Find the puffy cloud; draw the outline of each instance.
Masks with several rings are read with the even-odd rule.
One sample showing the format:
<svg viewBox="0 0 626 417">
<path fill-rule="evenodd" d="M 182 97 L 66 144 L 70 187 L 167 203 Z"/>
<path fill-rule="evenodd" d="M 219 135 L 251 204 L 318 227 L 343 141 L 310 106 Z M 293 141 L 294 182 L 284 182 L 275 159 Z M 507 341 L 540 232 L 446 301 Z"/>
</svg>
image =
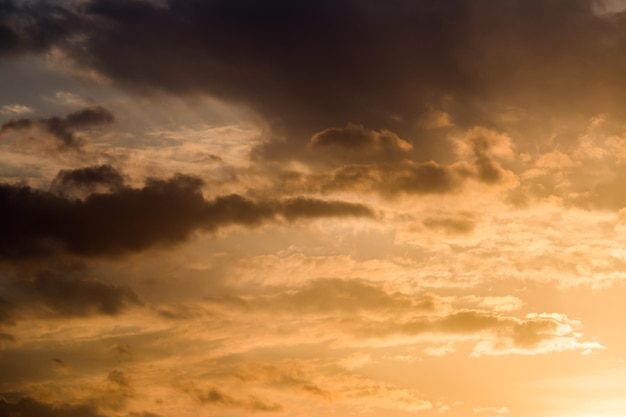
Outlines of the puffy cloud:
<svg viewBox="0 0 626 417">
<path fill-rule="evenodd" d="M 512 139 L 507 135 L 495 132 L 483 127 L 475 127 L 458 136 L 454 136 L 452 140 L 456 147 L 457 153 L 464 156 L 470 156 L 474 158 L 474 166 L 475 174 L 480 181 L 486 183 L 496 183 L 505 181 L 507 177 L 513 176 L 513 173 L 502 168 L 496 157 L 508 157 L 512 156 Z"/>
<path fill-rule="evenodd" d="M 313 135 L 309 144 L 309 148 L 316 153 L 326 158 L 353 162 L 390 161 L 396 160 L 406 157 L 407 152 L 413 149 L 412 144 L 400 138 L 394 133 L 388 130 L 374 131 L 365 129 L 362 125 L 349 124 L 344 128 L 332 128 L 326 129 Z"/>
<path fill-rule="evenodd" d="M 113 115 L 106 109 L 100 106 L 93 106 L 75 112 L 63 117 L 56 117 L 41 119 L 22 119 L 12 120 L 5 123 L 0 127 L 0 135 L 6 134 L 12 132 L 16 132 L 38 128 L 51 135 L 59 142 L 59 147 L 64 148 L 75 148 L 80 147 L 81 141 L 75 136 L 75 131 L 97 126 L 109 124 L 114 121 Z"/>
<path fill-rule="evenodd" d="M 53 192 L 59 194 L 72 196 L 76 195 L 81 196 L 87 196 L 96 192 L 105 192 L 118 190 L 124 186 L 124 178 L 119 172 L 109 165 L 101 165 L 71 170 L 61 170 L 53 180 L 50 187 Z"/>
</svg>

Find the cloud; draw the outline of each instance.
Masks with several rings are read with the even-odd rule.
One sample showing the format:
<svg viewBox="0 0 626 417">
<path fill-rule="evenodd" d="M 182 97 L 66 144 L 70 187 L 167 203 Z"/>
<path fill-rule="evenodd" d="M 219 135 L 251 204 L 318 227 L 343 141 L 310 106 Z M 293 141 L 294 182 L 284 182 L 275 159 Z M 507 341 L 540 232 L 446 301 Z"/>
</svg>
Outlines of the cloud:
<svg viewBox="0 0 626 417">
<path fill-rule="evenodd" d="M 225 409 L 243 409 L 252 413 L 263 412 L 270 412 L 274 413 L 283 411 L 283 406 L 277 403 L 266 402 L 252 395 L 245 398 L 238 398 L 231 395 L 218 388 L 214 387 L 202 389 L 192 385 L 182 385 L 181 390 L 187 394 L 198 403 L 202 405 Z"/>
<path fill-rule="evenodd" d="M 117 369 L 113 369 L 107 376 L 107 380 L 112 383 L 122 388 L 126 389 L 131 388 L 131 381 L 127 374 Z"/>
<path fill-rule="evenodd" d="M 283 200 L 280 204 L 281 206 L 278 210 L 287 220 L 292 221 L 308 218 L 337 217 L 375 217 L 372 209 L 362 204 L 339 201 L 328 201 L 311 198 L 301 197 Z"/>
<path fill-rule="evenodd" d="M 22 399 L 16 403 L 10 403 L 0 396 L 0 417 L 12 417 L 16 416 L 23 417 L 103 417 L 103 414 L 99 413 L 97 409 L 91 406 L 81 405 L 66 405 L 68 404 L 55 405 L 44 403 L 28 397 Z"/>
<path fill-rule="evenodd" d="M 272 127 L 273 136 L 282 136 L 287 142 L 273 141 L 259 153 L 266 158 L 293 157 L 294 144 L 303 145 L 315 132 L 349 123 L 368 125 L 376 131 L 388 129 L 410 139 L 417 149 L 429 147 L 434 136 L 425 128 L 449 126 L 448 114 L 457 126 L 468 127 L 482 119 L 487 126 L 498 122 L 495 113 L 503 108 L 537 109 L 538 125 L 558 115 L 623 109 L 624 89 L 605 86 L 623 85 L 623 20 L 597 17 L 620 14 L 624 3 L 618 0 L 532 2 L 500 1 L 496 4 L 463 0 L 451 4 L 403 0 L 390 3 L 363 2 L 357 0 L 327 1 L 299 4 L 284 0 L 273 2 L 271 9 L 252 0 L 217 0 L 205 2 L 169 0 L 157 2 L 93 0 L 61 3 L 40 2 L 29 7 L 15 1 L 5 0 L 0 28 L 3 55 L 57 50 L 87 71 L 98 72 L 124 88 L 143 93 L 158 91 L 184 96 L 204 94 L 249 107 L 261 115 Z"/>
<path fill-rule="evenodd" d="M 10 105 L 5 105 L 0 109 L 0 113 L 5 114 L 21 114 L 32 113 L 33 109 L 30 107 L 23 105 L 16 104 L 12 104 Z"/>
<path fill-rule="evenodd" d="M 96 192 L 109 192 L 121 189 L 124 185 L 124 177 L 110 165 L 101 165 L 71 170 L 61 170 L 53 180 L 51 184 L 51 191 L 57 194 L 71 196 L 87 196 Z"/>
<path fill-rule="evenodd" d="M 424 129 L 428 130 L 454 126 L 451 117 L 447 112 L 431 109 L 421 114 L 418 119 L 418 126 Z"/>
<path fill-rule="evenodd" d="M 7 300 L 2 302 L 2 313 L 0 317 L 0 324 L 14 324 L 19 320 L 27 320 L 34 317 L 45 319 L 64 317 L 84 317 L 96 315 L 104 315 L 113 316 L 118 315 L 128 308 L 142 304 L 135 292 L 128 287 L 89 278 L 86 269 L 82 266 L 69 265 L 45 266 L 40 265 L 36 267 L 28 265 L 19 265 L 17 269 L 4 268 L 3 273 L 6 279 L 0 293 Z"/>
<path fill-rule="evenodd" d="M 481 127 L 475 127 L 465 132 L 461 135 L 452 137 L 457 153 L 466 157 L 471 155 L 474 159 L 473 163 L 474 173 L 480 182 L 489 183 L 497 183 L 505 181 L 509 177 L 513 177 L 513 173 L 504 169 L 496 159 L 498 157 L 511 157 L 513 147 L 511 138 L 507 135 L 503 134 Z"/>
<path fill-rule="evenodd" d="M 556 351 L 579 350 L 586 352 L 595 349 L 603 349 L 602 345 L 596 342 L 583 342 L 579 340 L 581 334 L 574 331 L 580 324 L 560 314 L 530 314 L 523 318 L 501 315 L 496 312 L 489 312 L 478 310 L 460 310 L 447 315 L 421 318 L 400 322 L 381 321 L 368 323 L 355 331 L 358 336 L 369 338 L 382 338 L 397 335 L 413 336 L 422 335 L 448 334 L 463 338 L 464 335 L 471 335 L 479 339 L 471 356 L 517 354 L 528 355 L 543 354 Z"/>
<path fill-rule="evenodd" d="M 29 291 L 33 301 L 40 301 L 56 313 L 65 316 L 84 316 L 96 313 L 110 315 L 115 315 L 121 312 L 126 306 L 140 303 L 137 295 L 128 288 L 91 280 L 68 277 L 68 273 L 59 273 L 47 271 L 38 274 L 33 280 L 22 284 L 22 291 Z"/>
<path fill-rule="evenodd" d="M 51 135 L 59 142 L 59 147 L 64 148 L 77 148 L 81 146 L 81 141 L 75 135 L 75 131 L 112 123 L 114 119 L 113 115 L 107 110 L 100 106 L 92 106 L 72 113 L 62 118 L 56 117 L 41 119 L 22 119 L 12 120 L 5 123 L 0 127 L 0 135 L 38 128 Z"/>
<path fill-rule="evenodd" d="M 592 10 L 596 15 L 605 17 L 626 12 L 626 2 L 623 0 L 591 0 Z"/>
<path fill-rule="evenodd" d="M 447 234 L 454 235 L 460 235 L 472 233 L 476 225 L 476 221 L 470 216 L 463 216 L 453 217 L 443 216 L 441 217 L 430 217 L 423 220 L 423 223 L 427 228 L 442 231 Z"/>
<path fill-rule="evenodd" d="M 88 101 L 80 96 L 68 91 L 57 91 L 54 96 L 55 97 L 50 99 L 64 105 L 84 107 L 88 106 Z"/>
<path fill-rule="evenodd" d="M 374 310 L 380 314 L 391 313 L 400 313 L 404 311 L 429 311 L 434 309 L 437 301 L 430 297 L 415 299 L 399 293 L 389 294 L 381 288 L 364 281 L 335 279 L 319 279 L 313 281 L 294 292 L 280 294 L 275 296 L 254 298 L 247 301 L 227 299 L 217 301 L 229 303 L 236 301 L 234 306 L 239 305 L 264 311 L 276 311 L 291 312 L 301 314 L 356 314 Z"/>
<path fill-rule="evenodd" d="M 10 321 L 10 318 L 12 315 L 14 307 L 13 303 L 7 298 L 4 297 L 4 294 L 0 294 L 0 323 L 4 323 Z"/>
<path fill-rule="evenodd" d="M 503 169 L 498 162 L 489 157 L 478 158 L 472 163 L 461 161 L 448 165 L 444 165 L 434 161 L 420 162 L 405 160 L 397 163 L 365 164 L 353 164 L 345 165 L 330 171 L 319 173 L 284 172 L 278 174 L 279 189 L 284 192 L 313 192 L 324 193 L 340 191 L 358 193 L 376 193 L 386 197 L 395 197 L 402 195 L 452 194 L 462 192 L 465 184 L 472 180 L 491 186 L 508 186 L 516 183 L 516 176 L 510 171 Z"/>
<path fill-rule="evenodd" d="M 510 313 L 521 305 L 521 301 L 513 297 L 444 298 L 429 294 L 419 296 L 385 291 L 381 286 L 357 280 L 326 279 L 313 281 L 306 285 L 271 296 L 249 296 L 244 299 L 228 297 L 209 299 L 211 304 L 233 321 L 236 317 L 247 322 L 280 317 L 281 327 L 276 335 L 267 334 L 265 339 L 259 343 L 268 345 L 276 342 L 274 336 L 282 343 L 303 343 L 323 340 L 341 347 L 401 346 L 406 344 L 425 343 L 434 344 L 424 349 L 427 355 L 442 355 L 455 352 L 454 342 L 471 340 L 475 343 L 471 356 L 498 355 L 533 355 L 573 350 L 587 352 L 604 348 L 599 342 L 583 340 L 579 322 L 561 314 L 533 313 L 519 318 Z M 490 310 L 462 307 L 467 302 Z M 306 332 L 301 329 L 304 321 L 310 323 Z"/>
<path fill-rule="evenodd" d="M 445 194 L 459 191 L 464 180 L 471 175 L 470 171 L 465 165 L 445 166 L 432 161 L 424 162 L 415 162 L 407 160 L 393 164 L 353 164 L 345 165 L 331 171 L 313 174 L 293 172 L 279 173 L 280 190 L 289 192 L 328 192 L 339 191 L 377 193 L 389 197 L 401 194 Z"/>
<path fill-rule="evenodd" d="M 0 57 L 12 57 L 26 53 L 38 53 L 45 52 L 58 43 L 63 43 L 68 36 L 77 28 L 73 22 L 76 15 L 65 7 L 47 2 L 38 2 L 34 4 L 27 4 L 10 0 L 3 0 L 0 4 Z"/>
<path fill-rule="evenodd" d="M 1 346 L 7 343 L 11 343 L 16 341 L 16 340 L 14 336 L 8 333 L 0 332 L 0 346 Z M 0 318 L 0 323 L 4 322 L 3 321 L 3 319 L 1 316 Z"/>
<path fill-rule="evenodd" d="M 349 124 L 344 128 L 328 128 L 313 135 L 308 146 L 315 155 L 327 158 L 361 163 L 380 160 L 385 161 L 399 160 L 407 156 L 407 152 L 413 149 L 412 145 L 389 130 L 374 131 L 365 129 L 362 125 Z"/>
<path fill-rule="evenodd" d="M 115 256 L 143 250 L 158 245 L 170 245 L 186 241 L 197 231 L 214 231 L 221 227 L 237 224 L 252 227 L 265 222 L 283 219 L 290 221 L 313 218 L 354 216 L 359 217 L 376 217 L 371 209 L 361 204 L 338 201 L 330 201 L 298 197 L 282 200 L 253 201 L 235 194 L 217 197 L 206 201 L 201 192 L 202 181 L 194 177 L 178 175 L 167 180 L 151 179 L 141 188 L 121 187 L 106 193 L 94 193 L 80 200 L 20 185 L 0 184 L 0 207 L 4 215 L 0 244 L 0 258 L 15 259 L 64 253 L 86 256 Z M 93 187 L 104 183 L 119 186 L 119 177 L 110 167 L 101 166 L 71 171 L 63 171 L 57 177 L 56 185 L 65 186 Z"/>
</svg>

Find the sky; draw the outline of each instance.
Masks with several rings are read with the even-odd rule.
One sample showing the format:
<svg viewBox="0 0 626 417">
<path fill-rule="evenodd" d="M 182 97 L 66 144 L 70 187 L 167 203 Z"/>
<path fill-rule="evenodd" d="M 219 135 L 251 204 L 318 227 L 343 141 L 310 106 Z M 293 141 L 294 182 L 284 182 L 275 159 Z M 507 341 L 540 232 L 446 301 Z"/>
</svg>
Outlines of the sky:
<svg viewBox="0 0 626 417">
<path fill-rule="evenodd" d="M 329 417 L 614 417 L 626 415 L 626 339 L 622 321 L 626 314 L 626 35 L 626 0 L 0 0 L 0 417 Z"/>
</svg>

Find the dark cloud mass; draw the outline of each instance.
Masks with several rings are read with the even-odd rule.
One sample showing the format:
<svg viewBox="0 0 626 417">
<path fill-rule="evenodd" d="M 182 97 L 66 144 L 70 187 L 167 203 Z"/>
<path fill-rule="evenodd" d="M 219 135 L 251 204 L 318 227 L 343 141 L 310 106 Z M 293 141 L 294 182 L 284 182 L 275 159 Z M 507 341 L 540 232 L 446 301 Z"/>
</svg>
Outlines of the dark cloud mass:
<svg viewBox="0 0 626 417">
<path fill-rule="evenodd" d="M 309 144 L 309 148 L 316 157 L 320 156 L 324 158 L 337 161 L 362 163 L 373 162 L 387 162 L 400 160 L 407 157 L 407 153 L 413 149 L 413 145 L 389 130 L 374 131 L 368 130 L 360 125 L 349 124 L 343 128 L 332 128 L 326 129 L 313 135 Z"/>
<path fill-rule="evenodd" d="M 12 0 L 0 0 L 0 57 L 12 56 L 29 52 L 44 52 L 54 45 L 64 41 L 77 27 L 78 22 L 74 19 L 76 15 L 62 6 L 52 2 L 34 1 L 28 1 L 20 2 Z"/>
<path fill-rule="evenodd" d="M 0 257 L 8 259 L 47 255 L 66 252 L 86 256 L 116 255 L 143 250 L 152 246 L 174 244 L 186 240 L 197 230 L 213 231 L 221 227 L 234 224 L 253 226 L 282 217 L 290 221 L 306 218 L 356 216 L 374 217 L 372 210 L 360 204 L 337 201 L 327 201 L 300 197 L 291 199 L 255 201 L 233 194 L 206 201 L 201 192 L 202 181 L 194 177 L 179 175 L 167 180 L 150 179 L 143 188 L 123 187 L 108 193 L 94 193 L 82 200 L 75 199 L 25 186 L 0 184 L 0 210 L 3 214 L 0 224 Z M 73 171 L 59 173 L 60 183 L 77 182 L 82 186 L 91 182 L 99 183 L 103 178 L 117 183 L 119 178 L 110 168 L 94 167 Z"/>
<path fill-rule="evenodd" d="M 0 128 L 0 135 L 10 132 L 27 130 L 35 128 L 39 128 L 50 134 L 59 141 L 59 146 L 70 148 L 76 148 L 80 146 L 82 142 L 75 136 L 75 131 L 97 126 L 109 124 L 114 121 L 114 116 L 106 109 L 100 106 L 92 106 L 70 114 L 65 117 L 55 117 L 40 119 L 24 119 L 12 120 L 3 124 Z"/>
<path fill-rule="evenodd" d="M 124 179 L 122 175 L 109 165 L 94 166 L 72 170 L 61 170 L 53 180 L 51 185 L 51 189 L 54 193 L 65 195 L 86 194 L 90 194 L 97 191 L 110 191 L 117 190 L 123 187 L 124 183 Z"/>
<path fill-rule="evenodd" d="M 464 0 L 441 1 L 431 0 L 323 0 L 314 2 L 230 0 L 168 0 L 159 2 L 107 0 L 88 0 L 71 5 L 48 2 L 24 4 L 5 0 L 1 3 L 6 15 L 0 19 L 0 49 L 6 53 L 43 51 L 57 45 L 80 65 L 103 74 L 126 88 L 147 92 L 157 90 L 180 95 L 206 94 L 246 105 L 262 115 L 274 128 L 274 134 L 285 133 L 292 144 L 304 145 L 315 132 L 349 123 L 366 125 L 373 130 L 387 129 L 416 141 L 422 151 L 433 137 L 416 129 L 420 115 L 435 108 L 451 113 L 456 126 L 493 125 L 498 123 L 492 112 L 509 108 L 534 109 L 538 115 L 548 108 L 552 116 L 569 112 L 593 113 L 624 108 L 623 76 L 626 66 L 624 20 L 610 13 L 598 13 L 602 2 L 587 0 L 516 1 Z M 298 149 L 283 145 L 261 154 L 266 157 L 281 157 Z"/>
</svg>

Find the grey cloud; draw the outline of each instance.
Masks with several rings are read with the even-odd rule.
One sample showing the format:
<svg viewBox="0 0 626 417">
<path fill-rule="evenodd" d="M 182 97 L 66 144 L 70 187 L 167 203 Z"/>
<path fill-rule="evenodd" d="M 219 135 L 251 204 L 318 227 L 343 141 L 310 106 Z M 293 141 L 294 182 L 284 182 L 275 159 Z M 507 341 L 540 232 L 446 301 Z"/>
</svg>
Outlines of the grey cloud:
<svg viewBox="0 0 626 417">
<path fill-rule="evenodd" d="M 401 194 L 445 194 L 459 192 L 470 179 L 490 186 L 509 185 L 515 182 L 515 174 L 501 165 L 497 158 L 510 155 L 512 151 L 511 139 L 507 136 L 482 127 L 475 127 L 466 131 L 461 135 L 453 137 L 453 143 L 457 149 L 460 159 L 456 162 L 448 164 L 441 164 L 434 161 L 418 162 L 407 159 L 391 163 L 389 158 L 373 163 L 350 163 L 328 171 L 308 174 L 294 172 L 278 173 L 278 179 L 282 190 L 297 192 L 303 190 L 314 192 L 342 191 L 365 192 L 375 192 L 387 197 L 391 197 Z M 334 135 L 328 144 L 319 146 L 330 146 L 335 143 Z M 361 143 L 359 138 L 354 143 Z"/>
<path fill-rule="evenodd" d="M 53 180 L 51 184 L 51 191 L 61 195 L 78 196 L 86 196 L 95 192 L 108 192 L 118 190 L 124 186 L 124 179 L 122 175 L 109 165 L 98 165 L 79 169 L 69 170 L 61 170 Z"/>
<path fill-rule="evenodd" d="M 149 179 L 143 188 L 122 187 L 107 193 L 96 193 L 79 200 L 19 185 L 0 184 L 0 210 L 4 213 L 0 225 L 0 258 L 16 259 L 67 253 L 83 256 L 117 256 L 146 249 L 158 245 L 170 245 L 186 241 L 197 231 L 214 231 L 221 227 L 237 224 L 251 227 L 266 222 L 284 219 L 291 221 L 308 218 L 353 216 L 362 217 L 376 217 L 371 209 L 362 204 L 297 197 L 291 199 L 254 201 L 238 195 L 221 196 L 207 201 L 202 194 L 202 181 L 194 177 L 178 175 L 167 180 Z M 107 178 L 116 177 L 109 169 L 95 168 L 60 174 L 61 180 L 81 178 L 81 185 L 100 180 L 104 170 Z"/>
<path fill-rule="evenodd" d="M 400 160 L 407 157 L 407 153 L 413 149 L 413 145 L 389 130 L 374 131 L 366 129 L 361 125 L 349 124 L 343 128 L 330 128 L 319 132 L 312 136 L 309 147 L 314 157 L 320 157 L 331 160 L 359 163 Z"/>
<path fill-rule="evenodd" d="M 0 127 L 0 135 L 5 134 L 8 132 L 27 130 L 34 128 L 40 128 L 52 135 L 58 140 L 60 147 L 69 148 L 77 148 L 81 146 L 81 142 L 75 134 L 76 131 L 92 127 L 109 124 L 114 121 L 113 115 L 107 110 L 100 106 L 92 106 L 70 114 L 65 117 L 55 117 L 40 119 L 24 119 L 12 120 L 5 123 Z"/>
<path fill-rule="evenodd" d="M 532 109 L 537 127 L 556 115 L 620 110 L 624 105 L 623 80 L 624 54 L 623 19 L 613 14 L 598 16 L 599 2 L 586 0 L 521 1 L 457 0 L 442 2 L 426 0 L 362 1 L 354 0 L 299 2 L 276 0 L 269 4 L 248 0 L 214 0 L 202 2 L 189 0 L 144 1 L 94 0 L 60 4 L 49 2 L 25 5 L 8 0 L 2 2 L 6 17 L 0 20 L 0 36 L 3 52 L 45 51 L 55 44 L 82 66 L 98 71 L 129 90 L 148 92 L 158 90 L 180 95 L 207 94 L 254 109 L 274 127 L 274 134 L 285 133 L 288 142 L 273 142 L 258 153 L 265 158 L 291 157 L 314 133 L 333 126 L 344 126 L 349 122 L 367 125 L 376 130 L 388 129 L 412 140 L 419 151 L 432 146 L 432 135 L 415 127 L 418 116 L 435 107 L 451 114 L 457 126 L 468 127 L 478 122 L 491 126 L 499 123 L 493 113 L 502 108 Z M 485 164 L 484 178 L 491 176 L 489 164 Z"/>
<path fill-rule="evenodd" d="M 53 46 L 64 42 L 75 30 L 78 22 L 74 13 L 61 5 L 43 1 L 21 2 L 10 0 L 1 0 L 0 5 L 0 57 L 11 57 L 26 53 L 33 53 L 44 52 Z"/>
</svg>

